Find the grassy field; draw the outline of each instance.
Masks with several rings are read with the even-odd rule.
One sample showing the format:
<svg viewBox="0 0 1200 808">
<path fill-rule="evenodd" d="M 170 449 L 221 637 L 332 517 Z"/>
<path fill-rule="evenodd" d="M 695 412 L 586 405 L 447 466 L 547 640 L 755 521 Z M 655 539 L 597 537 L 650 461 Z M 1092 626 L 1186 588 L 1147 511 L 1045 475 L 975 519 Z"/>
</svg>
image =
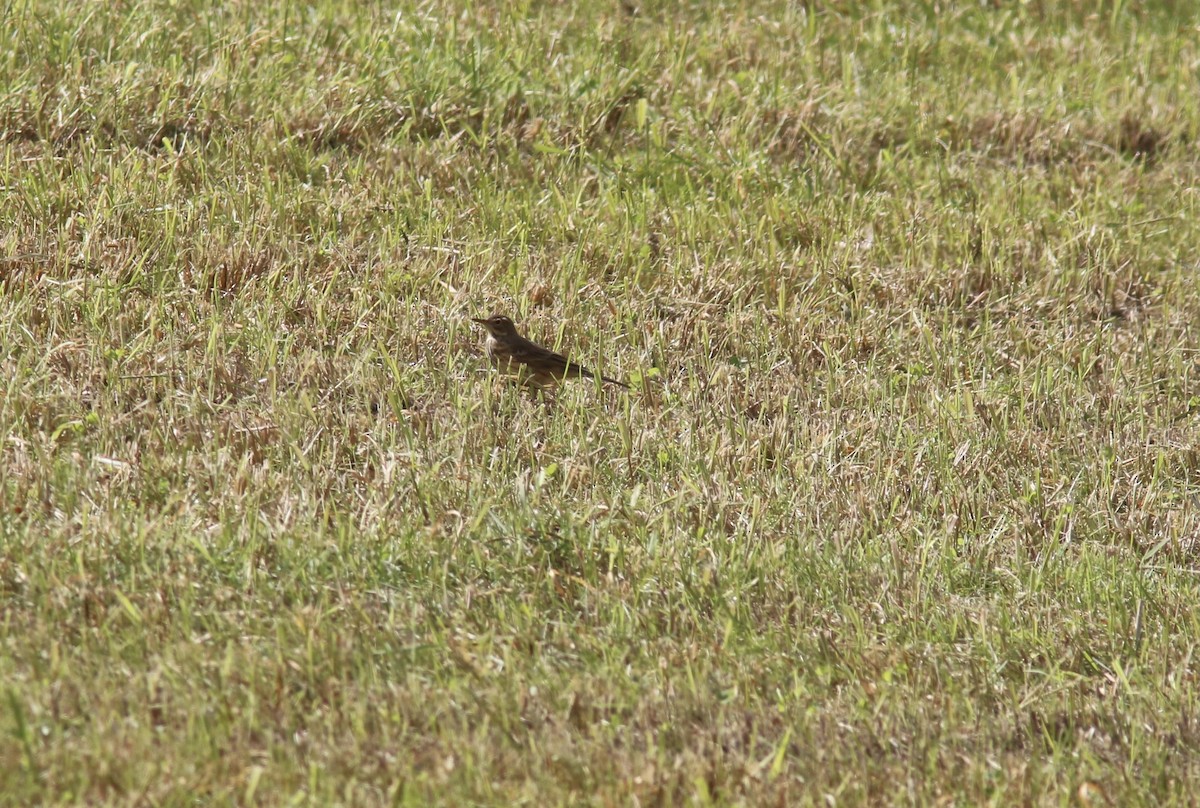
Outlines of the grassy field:
<svg viewBox="0 0 1200 808">
<path fill-rule="evenodd" d="M 388 4 L 25 1 L 5 5 L 0 26 L 0 431 L 0 805 L 1134 805 L 1191 804 L 1200 785 L 1200 376 L 1199 15 L 1175 2 L 840 3 L 624 1 Z M 579 381 L 543 398 L 500 382 L 481 356 L 482 333 L 468 317 L 507 312 L 531 335 L 633 385 L 630 392 Z"/>
</svg>

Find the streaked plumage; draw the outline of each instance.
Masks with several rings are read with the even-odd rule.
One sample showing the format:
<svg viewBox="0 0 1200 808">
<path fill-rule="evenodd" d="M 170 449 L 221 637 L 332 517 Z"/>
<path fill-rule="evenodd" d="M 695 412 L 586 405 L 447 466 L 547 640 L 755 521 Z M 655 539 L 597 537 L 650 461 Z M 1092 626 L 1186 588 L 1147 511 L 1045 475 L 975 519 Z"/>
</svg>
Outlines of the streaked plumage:
<svg viewBox="0 0 1200 808">
<path fill-rule="evenodd" d="M 484 345 L 489 358 L 501 372 L 517 376 L 523 383 L 540 388 L 550 386 L 565 378 L 596 378 L 597 374 L 562 355 L 532 342 L 519 334 L 512 320 L 504 315 L 494 314 L 486 319 L 472 318 L 474 322 L 481 324 L 489 332 Z M 601 375 L 601 381 L 628 387 L 624 382 Z"/>
</svg>

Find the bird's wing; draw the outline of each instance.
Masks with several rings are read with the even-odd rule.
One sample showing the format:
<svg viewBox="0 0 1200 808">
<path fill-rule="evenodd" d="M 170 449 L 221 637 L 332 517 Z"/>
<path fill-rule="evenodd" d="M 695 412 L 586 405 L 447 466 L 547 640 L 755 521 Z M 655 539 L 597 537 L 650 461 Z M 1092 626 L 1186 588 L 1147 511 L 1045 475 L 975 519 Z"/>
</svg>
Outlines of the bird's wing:
<svg viewBox="0 0 1200 808">
<path fill-rule="evenodd" d="M 530 341 L 525 341 L 513 350 L 513 358 L 530 365 L 544 365 L 562 370 L 565 375 L 572 375 L 577 374 L 591 379 L 592 373 L 587 368 L 570 360 L 564 355 L 551 350 Z"/>
</svg>

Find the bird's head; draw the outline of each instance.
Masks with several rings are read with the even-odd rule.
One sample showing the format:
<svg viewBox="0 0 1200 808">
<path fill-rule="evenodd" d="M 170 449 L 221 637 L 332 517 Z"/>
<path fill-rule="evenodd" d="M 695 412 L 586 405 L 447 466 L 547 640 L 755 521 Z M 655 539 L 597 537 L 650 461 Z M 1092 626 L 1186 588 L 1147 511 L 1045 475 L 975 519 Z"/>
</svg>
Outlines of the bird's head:
<svg viewBox="0 0 1200 808">
<path fill-rule="evenodd" d="M 473 321 L 482 325 L 492 334 L 497 336 L 506 335 L 513 335 L 517 334 L 515 325 L 509 317 L 499 314 L 494 314 L 486 318 L 471 318 Z"/>
</svg>

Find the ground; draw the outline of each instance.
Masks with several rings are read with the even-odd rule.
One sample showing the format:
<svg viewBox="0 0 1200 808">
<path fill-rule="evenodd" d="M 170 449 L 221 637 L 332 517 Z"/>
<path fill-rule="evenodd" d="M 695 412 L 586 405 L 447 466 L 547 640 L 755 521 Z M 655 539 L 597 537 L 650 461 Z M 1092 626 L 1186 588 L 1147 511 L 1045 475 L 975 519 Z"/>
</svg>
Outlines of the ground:
<svg viewBox="0 0 1200 808">
<path fill-rule="evenodd" d="M 1199 787 L 1200 383 L 1198 17 L 1175 2 L 771 2 L 203 3 L 198 0 L 61 3 L 36 0 L 8 7 L 0 31 L 0 431 L 0 804 L 884 805 L 1188 805 Z M 540 396 L 496 378 L 469 317 L 506 312 L 532 337 L 633 386 L 629 392 L 580 380 Z"/>
</svg>

